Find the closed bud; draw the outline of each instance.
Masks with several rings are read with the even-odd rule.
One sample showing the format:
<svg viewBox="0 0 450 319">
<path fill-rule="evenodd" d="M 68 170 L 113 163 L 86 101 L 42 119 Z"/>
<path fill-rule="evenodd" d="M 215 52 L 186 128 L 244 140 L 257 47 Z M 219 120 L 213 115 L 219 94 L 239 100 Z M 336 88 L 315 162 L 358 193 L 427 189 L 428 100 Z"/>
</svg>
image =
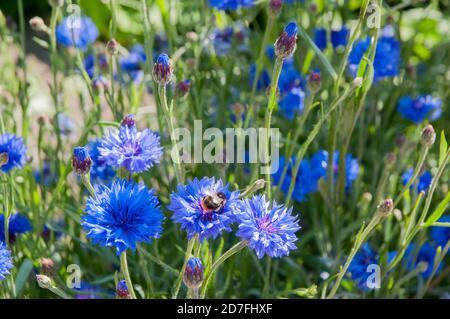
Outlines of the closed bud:
<svg viewBox="0 0 450 319">
<path fill-rule="evenodd" d="M 48 258 L 41 258 L 39 262 L 40 262 L 40 265 L 42 273 L 47 276 L 51 277 L 54 275 L 55 271 L 55 265 L 52 259 Z"/>
<path fill-rule="evenodd" d="M 47 27 L 41 17 L 35 16 L 29 20 L 29 24 L 32 30 L 38 32 L 42 32 L 47 30 Z"/>
<path fill-rule="evenodd" d="M 232 114 L 234 115 L 236 119 L 240 119 L 243 114 L 244 114 L 245 110 L 245 106 L 242 104 L 238 102 L 236 103 L 235 103 L 230 106 Z"/>
<path fill-rule="evenodd" d="M 9 162 L 9 157 L 8 153 L 4 152 L 2 153 L 0 153 L 0 168 L 5 165 Z"/>
<path fill-rule="evenodd" d="M 373 197 L 373 195 L 369 192 L 364 192 L 362 195 L 362 199 L 366 202 L 368 203 L 372 201 Z"/>
<path fill-rule="evenodd" d="M 297 44 L 297 38 L 298 28 L 296 22 L 290 22 L 285 28 L 282 34 L 278 38 L 275 43 L 275 52 L 276 56 L 280 59 L 285 59 L 291 56 L 295 52 Z"/>
<path fill-rule="evenodd" d="M 391 152 L 390 152 L 386 155 L 385 160 L 386 167 L 389 169 L 392 169 L 394 166 L 396 162 L 396 157 L 395 153 Z"/>
<path fill-rule="evenodd" d="M 188 288 L 192 289 L 196 289 L 200 287 L 202 285 L 204 277 L 203 266 L 201 260 L 197 258 L 190 258 L 186 265 L 186 268 L 183 275 L 183 281 Z"/>
<path fill-rule="evenodd" d="M 269 5 L 269 14 L 275 17 L 279 16 L 281 12 L 283 4 L 283 0 L 270 0 Z"/>
<path fill-rule="evenodd" d="M 177 93 L 179 97 L 183 97 L 187 95 L 189 92 L 192 84 L 190 80 L 186 80 L 179 82 L 177 85 Z"/>
<path fill-rule="evenodd" d="M 106 49 L 107 53 L 110 55 L 117 55 L 119 51 L 119 44 L 115 39 L 111 39 L 107 42 Z"/>
<path fill-rule="evenodd" d="M 135 115 L 133 114 L 127 114 L 129 115 L 125 116 L 121 123 L 121 126 L 126 126 L 130 128 L 136 127 L 135 126 Z"/>
<path fill-rule="evenodd" d="M 422 145 L 429 147 L 433 145 L 435 142 L 436 138 L 436 134 L 434 129 L 432 125 L 428 125 L 422 130 L 421 137 L 421 141 Z"/>
<path fill-rule="evenodd" d="M 158 84 L 162 85 L 166 85 L 172 80 L 173 72 L 170 60 L 168 56 L 168 55 L 163 53 L 159 55 L 155 64 L 154 63 L 153 71 L 153 75 L 154 79 Z"/>
<path fill-rule="evenodd" d="M 118 282 L 116 289 L 116 295 L 117 299 L 131 299 L 131 296 L 127 285 L 125 280 L 122 280 Z"/>
<path fill-rule="evenodd" d="M 75 147 L 73 151 L 72 164 L 73 169 L 75 173 L 81 176 L 89 173 L 92 165 L 92 160 L 87 149 L 84 147 Z"/>
<path fill-rule="evenodd" d="M 52 283 L 51 279 L 47 276 L 46 275 L 42 275 L 38 274 L 37 276 L 36 274 L 36 280 L 40 288 L 44 289 L 48 289 L 52 288 Z"/>
<path fill-rule="evenodd" d="M 308 76 L 307 80 L 307 84 L 309 89 L 313 94 L 317 93 L 320 89 L 321 85 L 321 75 L 320 71 L 311 71 Z"/>
<path fill-rule="evenodd" d="M 393 200 L 391 199 L 384 199 L 386 200 L 382 200 L 377 207 L 377 210 L 379 214 L 383 217 L 387 217 L 392 212 L 394 207 Z"/>
</svg>

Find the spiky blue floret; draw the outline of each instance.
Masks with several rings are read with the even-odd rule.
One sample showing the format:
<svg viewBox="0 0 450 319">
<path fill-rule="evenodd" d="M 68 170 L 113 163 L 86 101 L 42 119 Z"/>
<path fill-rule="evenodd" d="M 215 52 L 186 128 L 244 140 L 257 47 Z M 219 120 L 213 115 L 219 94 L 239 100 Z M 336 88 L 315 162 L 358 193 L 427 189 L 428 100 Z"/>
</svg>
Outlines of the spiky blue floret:
<svg viewBox="0 0 450 319">
<path fill-rule="evenodd" d="M 7 160 L 6 164 L 0 165 L 0 170 L 6 173 L 10 171 L 15 168 L 22 168 L 25 164 L 27 159 L 26 154 L 27 149 L 22 138 L 9 133 L 4 134 L 0 135 L 0 155 L 7 154 Z"/>
<path fill-rule="evenodd" d="M 105 182 L 111 181 L 114 176 L 115 176 L 115 172 L 113 168 L 109 165 L 104 160 L 100 158 L 99 146 L 101 145 L 101 140 L 94 140 L 89 142 L 86 146 L 89 152 L 90 156 L 92 160 L 92 165 L 90 173 L 91 179 L 94 181 L 101 181 Z"/>
<path fill-rule="evenodd" d="M 78 17 L 74 16 L 69 16 L 64 18 L 56 28 L 56 39 L 59 44 L 66 47 L 76 47 L 84 51 L 87 50 L 88 46 L 94 42 L 99 35 L 99 31 L 93 21 L 89 17 L 85 16 Z"/>
<path fill-rule="evenodd" d="M 435 266 L 434 263 L 436 254 L 437 246 L 429 243 L 425 243 L 417 250 L 416 244 L 410 244 L 407 248 L 403 259 L 405 262 L 407 267 L 410 271 L 416 269 L 420 262 L 425 263 L 426 269 L 420 273 L 424 279 L 428 279 L 432 273 Z M 440 272 L 444 266 L 442 262 L 436 267 L 436 273 Z"/>
<path fill-rule="evenodd" d="M 400 53 L 400 43 L 394 36 L 382 36 L 378 40 L 374 62 L 374 80 L 377 81 L 389 77 L 393 77 L 399 74 L 401 60 Z M 368 37 L 362 40 L 357 41 L 353 47 L 348 59 L 350 73 L 354 76 L 356 76 L 360 61 L 368 49 L 371 43 L 371 39 Z"/>
<path fill-rule="evenodd" d="M 430 95 L 421 95 L 416 98 L 409 96 L 404 96 L 399 99 L 397 109 L 400 114 L 405 118 L 411 121 L 416 124 L 419 124 L 424 121 L 427 117 L 431 120 L 434 120 L 440 117 L 442 113 L 442 100 L 438 98 L 434 98 Z"/>
<path fill-rule="evenodd" d="M 347 272 L 350 273 L 353 280 L 357 284 L 358 288 L 364 291 L 370 290 L 368 284 L 367 286 L 369 276 L 374 273 L 368 267 L 371 265 L 379 265 L 379 260 L 377 252 L 373 250 L 371 246 L 367 243 L 365 243 L 358 252 L 357 252 L 349 266 Z"/>
<path fill-rule="evenodd" d="M 324 50 L 327 46 L 327 36 L 326 29 L 322 28 L 318 28 L 314 29 L 314 42 L 317 47 L 321 50 Z"/>
<path fill-rule="evenodd" d="M 8 229 L 10 241 L 13 241 L 17 235 L 26 233 L 32 230 L 32 225 L 28 217 L 18 213 L 15 213 L 10 216 L 9 221 L 9 225 Z M 5 237 L 4 228 L 5 218 L 3 214 L 0 214 L 0 242 L 5 242 Z"/>
<path fill-rule="evenodd" d="M 304 102 L 305 94 L 302 89 L 298 88 L 293 89 L 281 99 L 278 103 L 280 113 L 286 118 L 291 121 L 296 117 L 303 113 L 304 106 Z"/>
<path fill-rule="evenodd" d="M 292 37 L 297 36 L 298 31 L 298 27 L 296 23 L 297 22 L 291 21 L 286 26 L 284 30 L 289 37 Z"/>
<path fill-rule="evenodd" d="M 433 226 L 432 228 L 431 226 L 431 237 L 436 244 L 438 246 L 445 247 L 450 240 L 450 227 Z M 439 218 L 438 222 L 445 223 L 450 223 L 450 215 L 446 215 Z"/>
<path fill-rule="evenodd" d="M 149 243 L 154 238 L 159 237 L 162 230 L 162 224 L 164 217 L 161 212 L 158 200 L 153 189 L 148 189 L 145 185 L 132 182 L 125 180 L 116 180 L 109 186 L 101 185 L 97 185 L 95 197 L 88 197 L 85 212 L 82 218 L 81 224 L 84 230 L 88 232 L 87 237 L 92 239 L 93 243 L 103 246 L 116 248 L 117 254 L 123 253 L 126 249 L 136 250 L 136 243 L 143 242 Z"/>
<path fill-rule="evenodd" d="M 12 270 L 13 266 L 10 250 L 2 243 L 4 242 L 0 242 L 0 280 L 4 280 L 9 273 L 11 268 Z"/>
<path fill-rule="evenodd" d="M 344 26 L 339 30 L 332 30 L 331 33 L 331 42 L 334 48 L 343 47 L 345 47 L 347 45 L 349 33 L 349 29 Z"/>
<path fill-rule="evenodd" d="M 271 203 L 267 201 L 264 195 L 255 195 L 250 199 L 246 199 L 240 202 L 239 209 L 240 211 L 238 217 L 239 228 L 236 235 L 244 240 L 248 241 L 248 246 L 253 249 L 259 258 L 267 255 L 273 258 L 277 258 L 289 255 L 290 250 L 296 249 L 295 241 L 297 241 L 296 233 L 300 228 L 298 218 L 292 215 L 292 208 L 287 208 L 282 205 L 279 205 L 275 202 Z"/>
<path fill-rule="evenodd" d="M 417 183 L 417 181 L 416 180 L 417 188 L 417 192 L 427 191 L 430 185 L 432 180 L 432 176 L 430 172 L 428 171 L 424 171 L 420 176 Z M 409 180 L 413 177 L 414 172 L 414 168 L 409 168 L 402 176 L 402 184 L 405 185 L 407 184 Z M 411 188 L 413 188 L 413 185 L 411 185 Z"/>
<path fill-rule="evenodd" d="M 229 10 L 234 11 L 242 7 L 250 7 L 254 5 L 254 0 L 209 0 L 209 5 L 219 10 Z"/>
<path fill-rule="evenodd" d="M 200 241 L 211 238 L 215 238 L 220 235 L 223 231 L 231 231 L 231 225 L 236 219 L 236 206 L 239 195 L 238 191 L 230 191 L 228 184 L 224 185 L 221 179 L 216 181 L 215 178 L 204 177 L 200 180 L 196 178 L 185 185 L 177 185 L 177 192 L 171 194 L 171 201 L 168 207 L 173 213 L 172 220 L 181 225 L 181 228 L 185 230 L 190 238 L 198 233 Z M 221 192 L 225 194 L 226 202 L 223 208 L 217 212 L 209 213 L 203 210 L 201 204 L 202 199 L 207 195 L 211 195 L 216 192 Z"/>
<path fill-rule="evenodd" d="M 111 130 L 108 135 L 102 139 L 101 144 L 98 148 L 100 155 L 99 159 L 105 161 L 105 163 L 116 168 L 126 168 L 129 172 L 138 173 L 148 170 L 156 164 L 160 162 L 160 159 L 163 153 L 163 149 L 160 145 L 160 136 L 148 129 L 139 132 L 135 127 L 121 126 L 120 128 Z"/>
</svg>

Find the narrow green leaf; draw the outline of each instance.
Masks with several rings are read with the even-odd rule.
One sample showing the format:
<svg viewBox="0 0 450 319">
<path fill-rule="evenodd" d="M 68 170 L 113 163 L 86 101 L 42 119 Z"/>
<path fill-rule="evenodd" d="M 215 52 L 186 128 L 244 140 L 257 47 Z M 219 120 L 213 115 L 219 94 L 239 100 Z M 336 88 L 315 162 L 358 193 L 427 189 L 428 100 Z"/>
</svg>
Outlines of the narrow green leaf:
<svg viewBox="0 0 450 319">
<path fill-rule="evenodd" d="M 439 160 L 439 167 L 442 164 L 446 156 L 446 154 L 448 150 L 448 145 L 445 136 L 444 130 L 442 130 L 441 134 L 440 143 Z"/>
<path fill-rule="evenodd" d="M 28 278 L 30 273 L 33 268 L 33 262 L 29 259 L 25 259 L 22 263 L 20 267 L 16 277 L 15 284 L 16 295 L 19 296 L 21 291 L 23 288 Z"/>
<path fill-rule="evenodd" d="M 432 225 L 434 223 L 441 217 L 445 210 L 447 206 L 450 201 L 450 191 L 449 191 L 446 196 L 439 204 L 436 210 L 432 213 L 423 226 L 424 227 L 428 227 Z"/>
</svg>

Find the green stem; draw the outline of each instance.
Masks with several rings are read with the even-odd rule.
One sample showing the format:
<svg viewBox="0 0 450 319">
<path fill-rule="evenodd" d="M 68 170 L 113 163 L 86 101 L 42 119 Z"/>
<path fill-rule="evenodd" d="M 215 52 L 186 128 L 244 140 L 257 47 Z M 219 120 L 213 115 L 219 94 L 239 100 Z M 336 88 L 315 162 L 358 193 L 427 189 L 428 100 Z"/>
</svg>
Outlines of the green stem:
<svg viewBox="0 0 450 319">
<path fill-rule="evenodd" d="M 201 299 L 205 298 L 206 293 L 209 283 L 213 276 L 215 272 L 221 265 L 224 262 L 229 258 L 240 251 L 248 245 L 247 241 L 243 240 L 238 243 L 232 247 L 227 251 L 213 263 L 210 270 L 205 277 L 204 283 L 203 284 L 201 288 Z"/>
<path fill-rule="evenodd" d="M 135 294 L 131 279 L 129 272 L 127 260 L 126 250 L 120 255 L 121 270 L 125 279 L 130 295 L 132 299 L 137 299 Z"/>
<path fill-rule="evenodd" d="M 177 299 L 180 290 L 184 272 L 185 272 L 186 266 L 191 256 L 193 248 L 197 238 L 197 236 L 196 236 L 192 238 L 188 241 L 188 242 L 182 268 L 178 275 L 177 279 L 175 283 L 174 291 L 172 295 L 172 299 Z"/>
</svg>

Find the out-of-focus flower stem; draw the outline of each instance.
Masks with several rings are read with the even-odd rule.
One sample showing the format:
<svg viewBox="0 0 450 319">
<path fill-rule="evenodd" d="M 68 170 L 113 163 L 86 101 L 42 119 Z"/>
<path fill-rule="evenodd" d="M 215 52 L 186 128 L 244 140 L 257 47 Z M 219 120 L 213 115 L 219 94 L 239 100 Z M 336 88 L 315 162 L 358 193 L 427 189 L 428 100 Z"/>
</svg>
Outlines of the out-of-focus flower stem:
<svg viewBox="0 0 450 319">
<path fill-rule="evenodd" d="M 182 268 L 178 275 L 177 279 L 175 283 L 174 291 L 172 295 L 172 299 L 176 299 L 178 296 L 179 290 L 180 290 L 184 272 L 185 272 L 186 266 L 188 261 L 191 256 L 193 248 L 197 239 L 197 236 L 195 236 L 189 240 L 187 246 L 184 259 Z"/>
<path fill-rule="evenodd" d="M 135 294 L 128 267 L 126 251 L 125 251 L 121 254 L 120 258 L 121 270 L 126 282 L 130 295 L 132 299 L 137 299 Z"/>
</svg>

